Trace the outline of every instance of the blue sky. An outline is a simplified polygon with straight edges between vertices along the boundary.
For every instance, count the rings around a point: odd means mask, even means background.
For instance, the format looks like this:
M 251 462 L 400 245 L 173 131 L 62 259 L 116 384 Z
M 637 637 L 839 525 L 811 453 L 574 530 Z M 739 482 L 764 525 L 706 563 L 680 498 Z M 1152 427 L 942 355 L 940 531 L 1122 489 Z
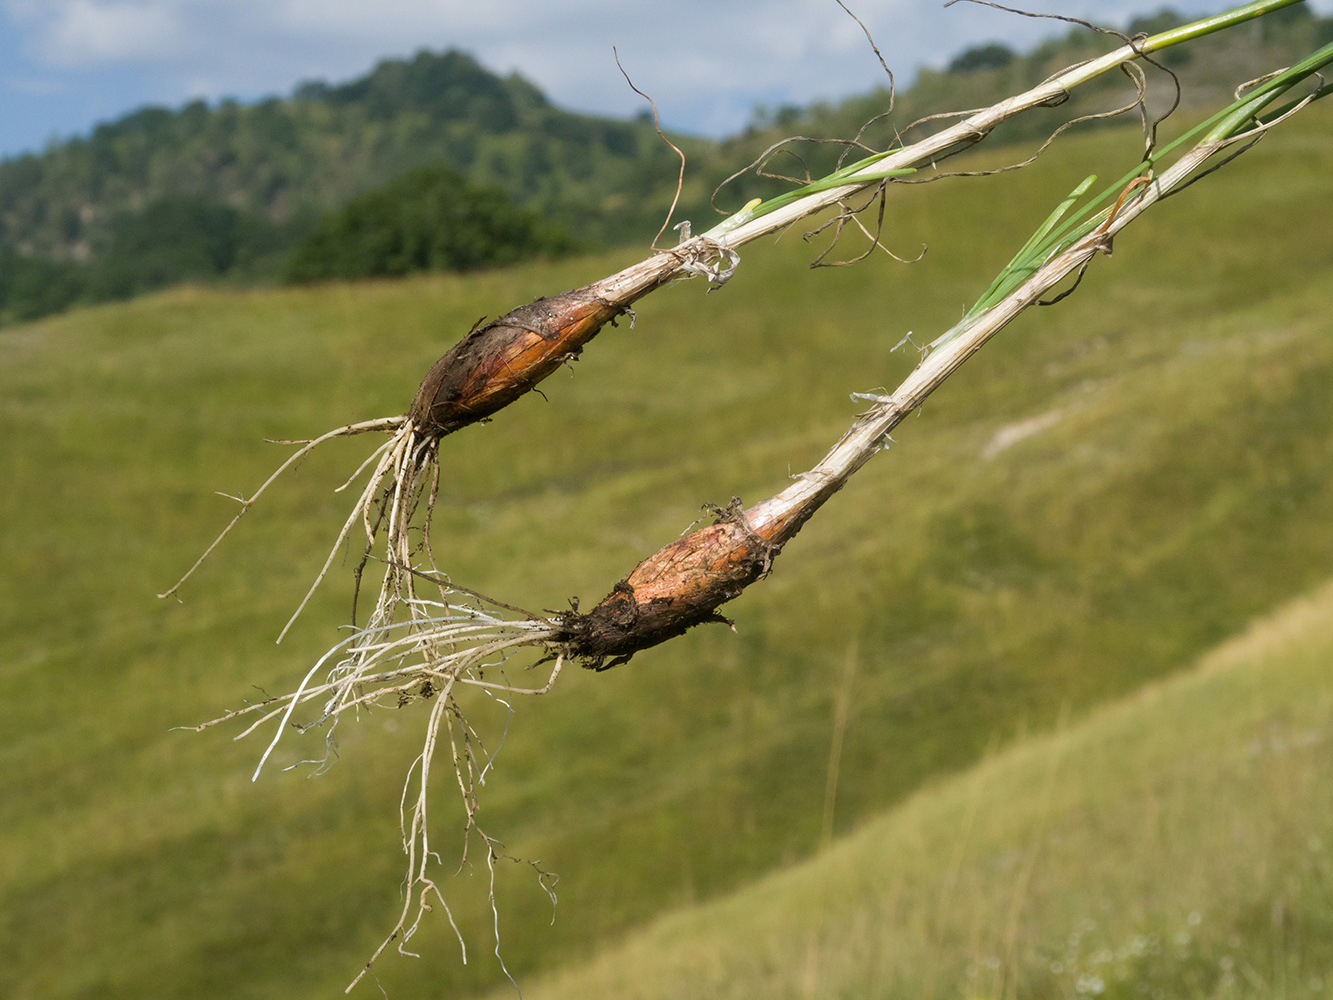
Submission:
M 618 73 L 611 49 L 614 45 L 636 84 L 654 97 L 668 127 L 717 137 L 744 126 L 756 105 L 802 104 L 864 92 L 883 78 L 858 26 L 833 0 L 678 0 L 642 4 L 631 0 L 0 0 L 0 158 L 38 149 L 53 138 L 65 138 L 148 103 L 175 107 L 193 98 L 249 100 L 288 92 L 303 79 L 343 80 L 365 73 L 379 58 L 454 47 L 469 51 L 493 71 L 520 71 L 566 109 L 626 116 L 643 107 Z M 942 0 L 856 0 L 848 4 L 865 22 L 895 73 L 906 83 L 920 65 L 939 66 L 968 45 L 999 39 L 1020 48 L 1065 26 L 1006 14 L 965 2 L 945 10 Z M 1167 0 L 1046 0 L 1038 9 L 1122 25 L 1132 16 L 1159 10 Z M 1232 5 L 1225 0 L 1176 0 L 1171 6 L 1188 13 L 1214 12 Z M 1319 13 L 1333 13 L 1333 0 L 1311 2 Z

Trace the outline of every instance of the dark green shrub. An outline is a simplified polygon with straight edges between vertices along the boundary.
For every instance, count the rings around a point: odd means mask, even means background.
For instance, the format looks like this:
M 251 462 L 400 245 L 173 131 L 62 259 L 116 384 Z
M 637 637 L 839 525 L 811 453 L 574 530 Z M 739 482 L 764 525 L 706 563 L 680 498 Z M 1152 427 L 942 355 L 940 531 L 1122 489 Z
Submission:
M 471 186 L 461 176 L 440 165 L 413 170 L 377 190 L 352 200 L 342 210 L 325 217 L 312 234 L 291 254 L 284 277 L 292 282 L 398 275 L 431 270 L 468 271 L 508 264 L 532 256 L 561 254 L 574 248 L 571 240 L 532 212 L 515 207 L 499 189 Z

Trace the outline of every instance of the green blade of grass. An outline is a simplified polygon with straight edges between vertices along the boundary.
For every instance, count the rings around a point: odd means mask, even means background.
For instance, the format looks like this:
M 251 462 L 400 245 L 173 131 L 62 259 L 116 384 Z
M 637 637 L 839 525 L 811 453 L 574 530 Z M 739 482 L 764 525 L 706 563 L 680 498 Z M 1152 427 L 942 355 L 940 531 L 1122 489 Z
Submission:
M 1152 36 L 1142 43 L 1141 50 L 1150 53 L 1178 44 L 1196 39 L 1206 35 L 1259 17 L 1305 0 L 1258 0 L 1257 1 L 1208 18 L 1162 32 Z
M 1059 225 L 1077 199 L 1095 182 L 1095 174 L 1086 179 L 1057 207 L 981 295 L 959 323 L 929 345 L 932 350 L 945 345 L 969 328 L 976 318 L 1028 279 L 1044 262 L 1093 233 L 1110 219 L 1111 208 L 1097 210 L 1122 194 L 1137 177 L 1144 176 L 1145 169 L 1153 169 L 1179 147 L 1202 136 L 1202 142 L 1225 143 L 1245 134 L 1251 126 L 1265 127 L 1304 105 L 1333 93 L 1333 86 L 1325 85 L 1302 98 L 1283 104 L 1261 120 L 1260 111 L 1333 61 L 1333 42 L 1273 77 L 1163 147 L 1101 191 L 1090 203 Z

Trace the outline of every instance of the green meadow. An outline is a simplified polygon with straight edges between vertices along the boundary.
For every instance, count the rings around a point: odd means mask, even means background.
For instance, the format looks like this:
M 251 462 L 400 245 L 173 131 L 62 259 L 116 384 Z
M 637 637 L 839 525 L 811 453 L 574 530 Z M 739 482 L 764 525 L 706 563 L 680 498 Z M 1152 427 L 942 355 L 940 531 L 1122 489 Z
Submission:
M 726 898 L 665 916 L 592 961 L 533 983 L 531 995 L 557 998 L 782 997 L 1323 997 L 1333 986 L 1333 794 L 1327 779 L 1333 754 L 1333 589 L 1325 583 L 1204 656 L 1196 666 L 1091 713 L 1088 719 L 989 756 L 967 772 L 921 790 L 810 861 L 758 880 Z
M 496 906 L 503 963 L 529 996 L 1315 996 L 1333 989 L 1328 591 L 1295 611 L 1276 611 L 1333 576 L 1333 108 L 1316 106 L 1289 122 L 1243 158 L 1144 216 L 1054 309 L 1031 310 L 954 377 L 726 610 L 736 630 L 710 625 L 601 674 L 568 669 L 550 695 L 504 706 L 478 699 L 471 717 L 497 753 L 481 800 L 481 823 L 513 856 L 559 874 L 555 911 L 529 865 L 501 862 Z M 280 646 L 274 640 L 321 565 L 352 498 L 335 492 L 374 444 L 364 439 L 331 443 L 278 483 L 174 600 L 158 600 L 289 450 L 263 440 L 309 438 L 338 425 L 403 412 L 426 368 L 481 317 L 610 273 L 638 250 L 467 276 L 231 293 L 194 287 L 0 330 L 0 996 L 19 998 L 338 996 L 402 908 L 398 813 L 403 778 L 420 750 L 423 705 L 367 712 L 338 726 L 338 761 L 323 773 L 288 766 L 323 754 L 323 734 L 290 735 L 256 783 L 250 777 L 272 731 L 233 741 L 239 727 L 185 731 L 262 693 L 288 691 L 341 633 L 351 611 L 352 564 L 342 562 Z M 857 411 L 848 393 L 896 385 L 1058 201 L 1089 172 L 1116 177 L 1138 158 L 1138 130 L 1106 130 L 1055 144 L 1031 169 L 892 189 L 883 254 L 852 267 L 807 270 L 818 251 L 795 233 L 748 247 L 730 285 L 706 296 L 700 281 L 668 287 L 494 422 L 444 440 L 434 548 L 455 581 L 519 606 L 550 610 L 598 600 L 639 561 L 703 516 L 703 503 L 755 502 L 813 464 Z M 515 995 L 497 958 L 488 870 L 476 842 L 471 865 L 459 867 L 463 810 L 442 770 L 433 800 L 437 873 L 467 952 L 438 906 L 409 945 L 419 959 L 388 952 L 374 968 L 389 997 Z

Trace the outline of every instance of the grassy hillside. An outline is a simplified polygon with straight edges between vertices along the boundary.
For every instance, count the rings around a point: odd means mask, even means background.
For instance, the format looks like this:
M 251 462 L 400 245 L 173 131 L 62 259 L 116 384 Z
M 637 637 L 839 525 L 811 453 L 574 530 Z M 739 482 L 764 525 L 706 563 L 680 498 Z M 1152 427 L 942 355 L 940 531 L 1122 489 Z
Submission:
M 813 861 L 762 880 L 726 899 L 664 918 L 593 962 L 528 986 L 526 993 L 554 1000 L 792 997 L 1322 997 L 1333 987 L 1333 792 L 1327 780 L 1333 758 L 1333 587 L 1326 584 L 1206 656 L 1194 670 L 1146 688 L 1067 730 L 1023 742 L 957 777 L 917 793 Z
M 811 853 L 819 843 L 833 708 L 849 652 L 858 658 L 842 760 L 835 831 L 843 832 L 999 746 L 1159 678 L 1329 574 L 1333 559 L 1330 279 L 1333 275 L 1333 114 L 1319 107 L 1122 236 L 1073 299 L 1021 321 L 973 361 L 783 553 L 774 576 L 728 609 L 738 630 L 702 629 L 606 674 L 568 673 L 550 697 L 518 706 L 481 807 L 489 832 L 561 876 L 557 920 L 528 868 L 502 865 L 499 889 L 505 962 L 521 980 L 612 943 L 661 911 L 719 895 Z M 339 730 L 341 761 L 317 779 L 275 769 L 248 783 L 261 743 L 172 730 L 298 679 L 349 613 L 350 571 L 344 568 L 281 647 L 271 643 L 319 565 L 349 500 L 332 492 L 368 451 L 356 441 L 315 456 L 256 510 L 176 603 L 156 601 L 232 512 L 224 493 L 253 489 L 285 452 L 260 439 L 309 436 L 347 421 L 402 412 L 427 365 L 481 316 L 599 276 L 630 259 L 620 254 L 480 275 L 234 295 L 191 289 L 0 331 L 0 506 L 0 919 L 0 994 L 9 997 L 324 997 L 341 988 L 391 925 L 399 905 L 396 813 L 402 778 L 417 749 L 421 711 L 377 712 Z M 1106 132 L 1053 149 L 1033 171 L 894 191 L 891 247 L 924 260 L 805 272 L 814 251 L 794 236 L 749 249 L 732 284 L 705 298 L 698 282 L 663 291 L 532 398 L 446 442 L 436 552 L 460 582 L 525 606 L 556 609 L 575 594 L 589 601 L 693 520 L 701 502 L 765 496 L 818 457 L 855 412 L 845 393 L 897 382 L 913 358 L 891 350 L 906 331 L 943 331 L 1057 200 L 1091 168 L 1109 177 L 1135 159 L 1136 133 Z M 390 996 L 467 995 L 499 983 L 483 869 L 442 881 L 469 947 L 466 967 L 441 913 L 412 942 L 421 962 L 389 957 L 376 969 Z M 452 872 L 459 815 L 441 782 L 435 845 Z M 499 714 L 481 720 L 494 743 L 505 726 Z

